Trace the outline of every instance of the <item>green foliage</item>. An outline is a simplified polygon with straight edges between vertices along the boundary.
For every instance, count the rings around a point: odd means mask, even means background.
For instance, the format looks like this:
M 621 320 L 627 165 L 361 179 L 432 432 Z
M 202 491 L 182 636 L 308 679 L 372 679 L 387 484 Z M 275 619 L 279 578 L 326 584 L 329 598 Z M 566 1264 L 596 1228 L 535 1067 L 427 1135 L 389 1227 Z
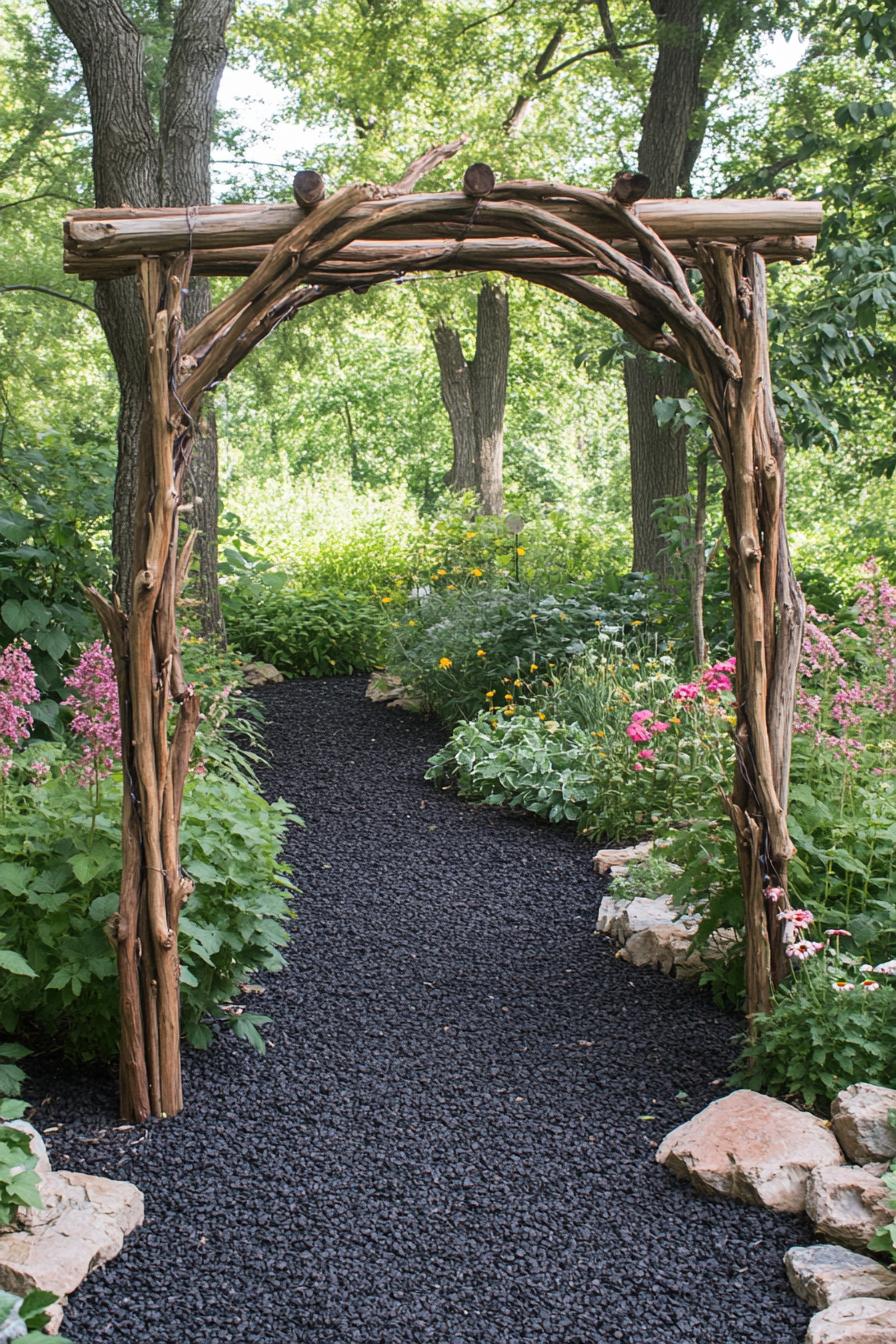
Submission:
M 16 1339 L 16 1344 L 46 1344 L 46 1335 L 44 1328 L 49 1322 L 48 1308 L 57 1302 L 56 1294 L 40 1290 L 34 1290 L 21 1299 L 9 1293 L 0 1290 L 0 1328 L 20 1324 L 27 1327 L 27 1333 L 9 1337 Z M 58 1344 L 73 1344 L 68 1338 L 58 1335 L 54 1337 Z
M 43 1207 L 36 1170 L 37 1158 L 31 1151 L 29 1134 L 7 1124 L 0 1124 L 0 1231 L 11 1224 L 19 1207 L 37 1208 Z
M 562 725 L 524 709 L 512 718 L 494 718 L 487 713 L 458 725 L 449 743 L 431 759 L 426 778 L 437 780 L 452 779 L 461 795 L 488 803 L 525 809 L 552 822 L 567 821 L 579 824 L 595 807 L 597 787 L 592 761 L 594 744 L 588 733 L 574 724 Z
M 882 980 L 877 990 L 835 990 L 829 968 L 819 959 L 802 967 L 776 992 L 774 1012 L 755 1018 L 756 1040 L 745 1045 L 732 1082 L 773 1094 L 800 1099 L 811 1108 L 827 1108 L 839 1090 L 862 1081 L 890 1086 L 896 1074 L 896 985 Z
M 453 591 L 438 589 L 409 604 L 402 623 L 394 630 L 386 663 L 425 705 L 451 724 L 490 707 L 507 714 L 519 702 L 544 693 L 564 665 L 583 654 L 592 643 L 616 643 L 620 649 L 626 628 L 645 625 L 643 593 L 638 590 L 613 594 L 584 585 L 570 585 L 560 598 L 523 585 L 492 586 L 483 582 L 478 573 Z
M 224 608 L 230 639 L 242 651 L 253 658 L 272 663 L 286 676 L 324 676 L 346 674 L 372 668 L 382 656 L 387 624 L 382 600 L 368 594 L 321 587 L 306 591 L 292 586 L 284 574 L 273 571 L 261 576 L 260 582 L 244 582 L 226 590 Z
M 24 771 L 9 778 L 0 823 L 0 924 L 4 931 L 4 949 L 17 957 L 18 971 L 0 978 L 0 1023 L 7 1032 L 23 1027 L 63 1043 L 70 1054 L 83 1059 L 114 1052 L 117 1034 L 116 958 L 104 926 L 115 915 L 120 874 L 120 777 L 111 777 L 101 787 L 98 813 L 90 791 L 83 789 L 58 755 L 44 783 L 27 784 Z M 236 993 L 247 973 L 259 968 L 278 969 L 282 962 L 289 882 L 278 856 L 287 823 L 295 818 L 285 803 L 267 804 L 252 788 L 251 776 L 238 780 L 222 772 L 193 773 L 188 780 L 183 806 L 182 849 L 184 866 L 198 884 L 181 920 L 183 1027 L 192 1044 L 205 1045 L 212 1038 L 207 1018 L 218 1017 L 244 1036 L 246 1023 L 221 1009 Z

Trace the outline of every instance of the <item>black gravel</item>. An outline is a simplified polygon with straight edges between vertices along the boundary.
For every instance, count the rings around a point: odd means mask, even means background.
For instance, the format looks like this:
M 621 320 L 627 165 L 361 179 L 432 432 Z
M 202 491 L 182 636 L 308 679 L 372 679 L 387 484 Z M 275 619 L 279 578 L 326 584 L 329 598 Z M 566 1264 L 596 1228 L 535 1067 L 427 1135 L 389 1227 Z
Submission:
M 592 932 L 600 889 L 590 867 L 591 847 L 564 830 L 468 805 L 422 780 L 425 761 L 442 740 L 439 728 L 364 701 L 361 679 L 290 683 L 264 690 L 273 760 L 267 784 L 298 807 L 308 827 L 291 835 L 289 853 L 303 891 L 288 967 L 251 1006 L 272 1014 L 265 1060 L 229 1037 L 186 1059 L 186 1111 L 174 1121 L 117 1131 L 111 1077 L 62 1074 L 48 1062 L 31 1067 L 43 1099 L 36 1123 L 62 1128 L 49 1135 L 54 1163 L 132 1180 L 146 1192 L 147 1221 L 114 1263 L 91 1276 L 70 1302 L 65 1328 L 76 1344 L 739 1344 L 800 1344 L 808 1313 L 787 1287 L 781 1263 L 786 1247 L 812 1239 L 801 1220 L 698 1197 L 654 1163 L 654 1147 L 665 1132 L 718 1095 L 738 1024 L 701 995 L 654 972 L 631 970 Z

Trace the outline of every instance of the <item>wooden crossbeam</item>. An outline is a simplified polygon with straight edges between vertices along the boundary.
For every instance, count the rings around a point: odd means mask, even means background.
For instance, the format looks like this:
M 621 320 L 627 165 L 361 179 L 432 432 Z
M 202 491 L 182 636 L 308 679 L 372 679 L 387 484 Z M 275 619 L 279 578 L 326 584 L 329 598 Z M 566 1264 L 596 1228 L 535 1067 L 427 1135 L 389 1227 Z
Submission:
M 65 216 L 65 269 L 86 279 L 105 278 L 135 270 L 141 256 L 185 252 L 192 253 L 194 270 L 206 274 L 248 274 L 272 244 L 298 226 L 308 213 L 296 204 L 266 204 L 135 210 L 77 210 Z M 407 257 L 410 245 L 423 247 L 432 240 L 466 242 L 507 239 L 511 231 L 504 216 L 516 196 L 538 196 L 540 208 L 602 240 L 636 253 L 638 247 L 621 235 L 612 218 L 589 205 L 575 189 L 548 183 L 501 183 L 486 200 L 474 200 L 463 192 L 417 193 L 364 200 L 344 213 L 344 224 L 364 224 L 365 242 L 406 244 L 394 252 Z M 631 215 L 650 227 L 678 255 L 688 258 L 699 243 L 753 243 L 771 259 L 798 261 L 811 254 L 823 218 L 820 202 L 785 199 L 711 200 L 677 199 L 644 199 L 629 207 Z M 340 263 L 366 259 L 348 249 Z

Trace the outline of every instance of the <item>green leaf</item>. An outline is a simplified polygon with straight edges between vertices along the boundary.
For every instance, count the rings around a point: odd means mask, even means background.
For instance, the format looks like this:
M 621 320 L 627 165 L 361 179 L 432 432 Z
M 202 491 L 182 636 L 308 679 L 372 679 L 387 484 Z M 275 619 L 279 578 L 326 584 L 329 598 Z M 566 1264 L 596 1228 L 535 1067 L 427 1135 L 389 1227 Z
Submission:
M 36 978 L 36 972 L 20 954 L 10 949 L 0 947 L 0 968 L 4 969 L 11 974 L 32 978 Z

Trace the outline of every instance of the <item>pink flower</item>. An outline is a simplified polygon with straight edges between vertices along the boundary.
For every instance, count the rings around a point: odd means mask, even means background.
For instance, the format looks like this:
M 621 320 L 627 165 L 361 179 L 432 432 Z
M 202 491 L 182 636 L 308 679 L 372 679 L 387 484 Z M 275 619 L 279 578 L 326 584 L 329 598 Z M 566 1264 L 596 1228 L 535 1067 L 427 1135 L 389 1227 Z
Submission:
M 831 938 L 852 937 L 850 931 L 843 929 L 829 929 L 824 931 L 827 938 Z
M 637 772 L 643 771 L 644 767 L 642 763 L 638 761 L 635 761 L 632 766 L 632 769 Z
M 806 940 L 802 940 L 791 944 L 786 948 L 786 952 L 787 956 L 803 961 L 823 950 L 824 944 L 820 942 L 815 942 Z
M 876 991 L 880 989 L 880 985 L 878 981 L 870 979 L 866 979 L 861 982 L 862 989 L 868 992 Z
M 803 909 L 790 909 L 779 912 L 778 919 L 782 921 L 786 921 L 795 928 L 808 928 L 814 921 L 814 917 L 810 911 Z
M 653 734 L 662 733 L 667 732 L 671 725 L 667 722 L 658 720 L 654 720 L 650 727 Z
M 39 699 L 35 673 L 28 655 L 29 646 L 25 641 L 9 645 L 0 652 L 0 767 L 4 774 L 8 773 L 12 751 L 29 737 L 34 720 L 26 707 Z
M 891 976 L 896 976 L 896 959 L 873 966 L 875 973 Z
M 855 989 L 855 984 L 844 980 L 838 980 L 833 982 L 832 987 L 836 992 L 847 992 Z
M 29 770 L 31 778 L 31 782 L 36 785 L 43 782 L 50 775 L 50 767 L 48 762 L 43 759 L 35 759 L 29 763 Z
M 636 722 L 633 720 L 627 727 L 626 732 L 632 742 L 641 743 L 649 742 L 652 733 L 644 722 Z
M 725 672 L 712 668 L 705 671 L 702 676 L 702 683 L 704 690 L 711 694 L 731 691 L 732 687 L 731 679 Z
M 674 700 L 685 702 L 691 702 L 695 700 L 699 694 L 699 686 L 694 683 L 684 683 L 674 688 L 671 694 Z
M 634 712 L 631 716 L 631 723 L 644 723 L 653 718 L 653 714 L 651 710 L 643 709 Z
M 771 902 L 776 903 L 785 896 L 783 887 L 777 886 L 771 886 L 765 889 L 765 898 Z
M 639 759 L 644 760 L 656 760 L 656 754 L 653 750 L 646 748 L 638 752 Z
M 117 682 L 111 652 L 99 641 L 95 641 L 82 655 L 72 672 L 64 680 L 73 693 L 61 703 L 74 711 L 69 727 L 82 744 L 79 782 L 84 786 L 92 785 L 110 773 L 120 753 L 120 726 Z

